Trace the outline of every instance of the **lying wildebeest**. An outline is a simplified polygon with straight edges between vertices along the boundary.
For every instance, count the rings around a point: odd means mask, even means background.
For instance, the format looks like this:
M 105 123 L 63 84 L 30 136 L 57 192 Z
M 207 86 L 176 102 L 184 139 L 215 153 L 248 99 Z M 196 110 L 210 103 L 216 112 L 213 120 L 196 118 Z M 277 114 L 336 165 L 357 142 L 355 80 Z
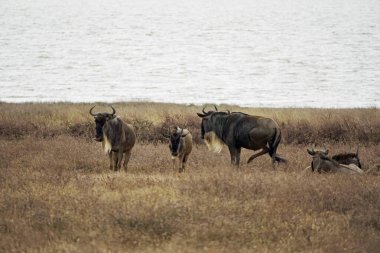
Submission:
M 358 149 L 357 147 L 356 153 L 349 152 L 347 153 L 342 153 L 332 156 L 332 159 L 336 161 L 340 164 L 348 165 L 353 164 L 354 164 L 360 168 L 362 168 L 359 157 L 358 153 Z
M 272 164 L 274 168 L 275 162 L 286 162 L 286 160 L 277 155 L 276 152 L 281 139 L 281 131 L 279 125 L 272 119 L 259 116 L 253 116 L 240 112 L 219 112 L 215 105 L 215 111 L 211 111 L 205 112 L 204 107 L 201 113 L 197 113 L 198 116 L 202 118 L 201 129 L 201 138 L 205 140 L 206 144 L 211 151 L 220 152 L 224 143 L 228 146 L 231 158 L 231 163 L 239 167 L 241 148 L 244 148 L 256 151 L 257 150 L 262 149 L 261 151 L 253 155 L 248 159 L 247 163 L 250 163 L 255 158 L 267 153 L 272 159 Z
M 314 150 L 314 146 L 312 149 L 307 149 L 307 151 L 313 158 L 312 162 L 311 163 L 311 168 L 313 172 L 316 171 L 320 173 L 325 172 L 337 172 L 351 174 L 360 174 L 364 173 L 359 167 L 354 164 L 344 165 L 345 164 L 340 164 L 336 161 L 329 157 L 328 156 L 328 150 L 324 149 L 325 150 Z
M 115 171 L 120 170 L 123 157 L 124 152 L 125 154 L 124 163 L 123 165 L 126 172 L 127 170 L 128 163 L 131 155 L 131 151 L 135 143 L 136 137 L 133 129 L 130 125 L 123 122 L 120 118 L 115 115 L 116 111 L 111 105 L 112 113 L 92 113 L 95 106 L 90 109 L 89 113 L 95 118 L 96 130 L 95 140 L 102 143 L 103 148 L 105 153 L 109 155 L 110 163 L 110 169 Z
M 175 166 L 176 157 L 177 157 L 179 161 L 179 172 L 183 172 L 184 171 L 186 167 L 186 163 L 192 150 L 192 136 L 190 132 L 186 129 L 182 129 L 177 126 L 172 126 L 169 131 L 169 135 L 164 134 L 165 137 L 169 138 L 170 141 L 169 146 L 170 151 L 172 156 L 173 166 L 174 168 Z

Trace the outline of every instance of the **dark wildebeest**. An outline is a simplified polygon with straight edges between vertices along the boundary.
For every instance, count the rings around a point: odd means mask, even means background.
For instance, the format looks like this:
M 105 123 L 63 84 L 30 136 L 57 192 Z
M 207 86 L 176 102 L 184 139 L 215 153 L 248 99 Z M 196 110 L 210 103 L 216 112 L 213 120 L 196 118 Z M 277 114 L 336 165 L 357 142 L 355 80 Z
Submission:
M 332 159 L 336 161 L 340 164 L 348 165 L 353 164 L 354 164 L 360 168 L 362 168 L 358 154 L 358 149 L 360 148 L 357 148 L 356 153 L 352 153 L 350 152 L 346 153 L 342 153 L 332 156 Z
M 111 105 L 112 113 L 92 113 L 95 106 L 90 109 L 89 113 L 95 118 L 96 130 L 95 140 L 102 143 L 103 148 L 105 153 L 109 155 L 110 163 L 110 169 L 116 171 L 120 170 L 123 158 L 123 154 L 125 154 L 124 163 L 123 165 L 126 172 L 131 153 L 131 151 L 135 143 L 136 137 L 133 129 L 130 125 L 123 122 L 120 118 L 115 115 L 115 110 Z
M 185 171 L 186 165 L 186 163 L 192 150 L 192 136 L 190 132 L 186 129 L 182 129 L 177 126 L 172 126 L 169 131 L 170 135 L 163 135 L 166 137 L 170 139 L 169 148 L 172 156 L 173 166 L 174 167 L 175 167 L 175 163 L 177 157 L 179 161 L 179 172 L 181 172 Z
M 340 164 L 336 161 L 329 157 L 328 156 L 328 150 L 324 149 L 325 150 L 314 150 L 314 146 L 312 149 L 307 149 L 307 151 L 313 158 L 312 162 L 311 163 L 311 168 L 313 172 L 316 171 L 320 173 L 325 172 L 337 172 L 349 174 L 360 174 L 364 173 L 359 167 L 354 164 L 344 165 L 345 164 Z
M 275 162 L 286 162 L 286 160 L 277 155 L 276 152 L 281 139 L 281 131 L 279 125 L 272 119 L 259 116 L 253 116 L 240 112 L 219 112 L 215 105 L 215 111 L 211 111 L 205 112 L 204 107 L 201 113 L 197 113 L 198 116 L 202 118 L 201 129 L 201 138 L 205 140 L 206 144 L 211 151 L 220 152 L 224 143 L 228 146 L 231 158 L 231 163 L 239 167 L 241 148 L 244 148 L 256 151 L 257 150 L 262 149 L 261 151 L 253 155 L 249 158 L 247 163 L 250 163 L 254 159 L 264 154 L 269 153 L 269 155 L 272 159 L 272 164 L 274 168 Z

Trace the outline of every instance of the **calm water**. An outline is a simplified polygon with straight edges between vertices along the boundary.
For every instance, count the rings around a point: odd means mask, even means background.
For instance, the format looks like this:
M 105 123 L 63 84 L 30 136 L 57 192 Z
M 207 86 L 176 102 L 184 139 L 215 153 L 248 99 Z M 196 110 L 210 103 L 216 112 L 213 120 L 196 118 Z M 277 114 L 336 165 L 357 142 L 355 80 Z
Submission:
M 52 101 L 90 102 L 97 101 L 150 101 L 184 103 L 229 103 L 248 106 L 289 107 L 380 107 L 380 0 L 233 0 L 68 0 L 0 0 L 0 101 L 15 102 L 37 101 L 41 102 Z

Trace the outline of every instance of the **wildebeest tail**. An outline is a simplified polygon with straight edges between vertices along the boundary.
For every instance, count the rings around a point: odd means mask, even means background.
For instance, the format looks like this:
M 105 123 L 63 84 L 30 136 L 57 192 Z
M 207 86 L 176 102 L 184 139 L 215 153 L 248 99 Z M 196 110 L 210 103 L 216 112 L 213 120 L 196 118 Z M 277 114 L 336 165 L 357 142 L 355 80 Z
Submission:
M 282 162 L 287 163 L 287 160 L 279 156 L 276 152 L 282 136 L 281 131 L 279 128 L 276 128 L 276 132 L 272 142 L 272 145 L 269 145 L 269 153 L 272 158 L 274 153 L 274 157 L 277 162 Z
M 271 143 L 269 143 L 269 153 L 271 157 L 274 153 L 276 153 L 277 149 L 278 146 L 281 140 L 282 134 L 281 135 L 281 130 L 278 128 L 275 129 L 275 134 Z

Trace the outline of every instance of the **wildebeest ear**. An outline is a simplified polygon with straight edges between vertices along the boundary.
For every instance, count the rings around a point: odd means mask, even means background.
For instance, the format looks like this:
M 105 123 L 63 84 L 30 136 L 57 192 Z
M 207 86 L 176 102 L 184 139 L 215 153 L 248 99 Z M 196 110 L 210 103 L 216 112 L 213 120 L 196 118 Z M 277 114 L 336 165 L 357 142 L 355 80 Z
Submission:
M 327 154 L 328 156 L 329 151 L 327 148 L 324 152 L 326 156 Z
M 202 118 L 206 116 L 205 114 L 197 113 L 198 116 Z
M 307 152 L 311 155 L 315 155 L 315 151 L 313 150 L 307 149 Z

